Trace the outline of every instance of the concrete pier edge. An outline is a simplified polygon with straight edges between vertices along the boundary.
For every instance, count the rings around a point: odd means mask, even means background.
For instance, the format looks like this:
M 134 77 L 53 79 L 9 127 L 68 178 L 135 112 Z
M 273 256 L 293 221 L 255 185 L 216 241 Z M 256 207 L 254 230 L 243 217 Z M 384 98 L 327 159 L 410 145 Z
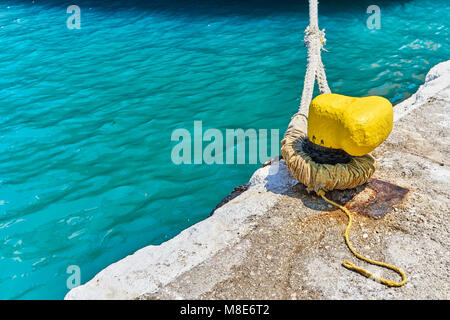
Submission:
M 358 215 L 351 238 L 355 246 L 367 256 L 384 260 L 405 269 L 410 281 L 402 288 L 390 289 L 342 268 L 342 259 L 352 259 L 341 237 L 346 223 L 345 216 L 314 197 L 308 197 L 287 169 L 282 159 L 257 170 L 250 179 L 248 189 L 216 210 L 213 215 L 183 231 L 175 237 L 159 245 L 145 247 L 107 267 L 86 283 L 69 291 L 64 299 L 446 299 L 450 298 L 449 218 L 450 178 L 449 122 L 450 100 L 450 60 L 435 65 L 427 75 L 424 84 L 408 99 L 394 106 L 394 129 L 390 137 L 373 153 L 379 164 L 375 178 L 395 184 L 410 190 L 406 200 L 379 221 Z M 373 272 L 392 278 L 396 275 L 353 259 L 352 262 L 363 265 Z

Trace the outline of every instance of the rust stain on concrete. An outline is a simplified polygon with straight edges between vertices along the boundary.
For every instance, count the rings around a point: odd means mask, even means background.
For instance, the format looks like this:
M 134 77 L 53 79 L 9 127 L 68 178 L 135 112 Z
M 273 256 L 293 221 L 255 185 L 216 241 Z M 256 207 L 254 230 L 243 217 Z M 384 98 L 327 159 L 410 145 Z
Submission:
M 378 179 L 370 179 L 368 182 L 356 188 L 342 191 L 336 190 L 327 193 L 327 195 L 330 199 L 346 206 L 350 210 L 355 213 L 367 216 L 376 219 L 381 219 L 388 213 L 392 211 L 394 206 L 402 203 L 405 199 L 409 191 L 409 189 Z

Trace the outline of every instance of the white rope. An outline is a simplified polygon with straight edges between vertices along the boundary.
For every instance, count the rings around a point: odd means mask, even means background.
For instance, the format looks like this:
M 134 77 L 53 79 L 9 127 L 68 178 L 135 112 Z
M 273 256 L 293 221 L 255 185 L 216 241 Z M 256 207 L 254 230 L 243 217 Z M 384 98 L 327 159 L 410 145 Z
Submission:
M 331 92 L 328 85 L 324 68 L 321 57 L 321 51 L 326 42 L 324 30 L 319 30 L 318 25 L 318 4 L 317 0 L 309 0 L 309 8 L 310 24 L 305 30 L 305 35 L 304 40 L 305 44 L 308 49 L 308 57 L 307 66 L 299 111 L 294 116 L 301 114 L 308 117 L 310 103 L 312 99 L 314 88 L 315 79 L 317 79 L 319 89 L 322 94 Z

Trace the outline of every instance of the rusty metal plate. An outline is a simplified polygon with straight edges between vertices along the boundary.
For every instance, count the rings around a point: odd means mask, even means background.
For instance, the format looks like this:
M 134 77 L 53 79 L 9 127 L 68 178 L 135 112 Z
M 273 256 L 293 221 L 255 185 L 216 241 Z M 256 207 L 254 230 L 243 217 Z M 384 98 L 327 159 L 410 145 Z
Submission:
M 327 196 L 334 201 L 344 205 L 350 210 L 355 213 L 367 216 L 372 218 L 379 219 L 383 217 L 388 213 L 392 211 L 394 206 L 399 204 L 404 201 L 409 191 L 409 189 L 384 181 L 377 179 L 370 179 L 367 183 L 356 188 L 342 191 L 336 190 L 327 193 Z

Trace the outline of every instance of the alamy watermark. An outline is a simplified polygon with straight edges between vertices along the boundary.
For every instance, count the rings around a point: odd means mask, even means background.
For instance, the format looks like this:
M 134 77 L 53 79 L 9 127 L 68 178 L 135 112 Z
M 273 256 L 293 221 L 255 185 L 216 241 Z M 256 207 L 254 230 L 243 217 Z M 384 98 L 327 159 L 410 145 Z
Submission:
M 371 5 L 366 8 L 366 13 L 371 15 L 367 18 L 366 23 L 367 28 L 372 29 L 381 29 L 381 8 L 377 5 Z M 66 13 L 71 14 L 66 21 L 66 25 L 68 29 L 81 29 L 81 10 L 79 6 L 75 5 L 71 5 L 67 7 Z
M 189 130 L 182 128 L 172 131 L 171 140 L 179 142 L 172 148 L 171 159 L 174 164 L 252 164 L 263 163 L 270 159 L 279 155 L 279 129 L 270 129 L 270 154 L 268 154 L 269 137 L 269 133 L 267 129 L 225 129 L 225 136 L 220 129 L 211 128 L 204 131 L 202 121 L 194 121 L 193 130 L 193 136 Z
M 66 272 L 68 274 L 70 274 L 71 275 L 67 278 L 66 283 L 67 288 L 70 289 L 74 288 L 80 285 L 81 283 L 81 270 L 79 266 L 77 265 L 71 265 L 67 267 Z
M 379 6 L 375 5 L 371 5 L 367 8 L 366 13 L 368 14 L 372 14 L 367 18 L 366 23 L 367 28 L 372 29 L 381 29 L 381 10 Z
M 68 29 L 81 29 L 81 10 L 79 6 L 75 5 L 71 5 L 66 9 L 67 14 L 72 14 L 67 18 L 66 23 L 66 25 Z

